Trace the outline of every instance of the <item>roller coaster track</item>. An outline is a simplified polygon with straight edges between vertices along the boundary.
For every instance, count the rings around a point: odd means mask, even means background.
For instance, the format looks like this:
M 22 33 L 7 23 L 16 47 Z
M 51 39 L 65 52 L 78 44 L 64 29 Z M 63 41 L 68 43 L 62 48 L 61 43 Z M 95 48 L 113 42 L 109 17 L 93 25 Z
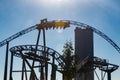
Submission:
M 69 20 L 60 20 L 63 21 L 68 22 L 73 25 L 79 26 L 81 28 L 87 28 L 91 29 L 97 34 L 103 38 L 107 41 L 120 53 L 120 48 L 119 47 L 115 42 L 102 32 L 100 31 L 95 28 L 83 23 Z M 7 42 L 9 42 L 21 36 L 34 30 L 37 28 L 37 25 L 33 25 L 35 26 L 32 26 L 19 32 L 15 34 L 0 42 L 0 47 L 5 46 L 3 45 L 7 44 Z M 48 21 L 50 22 L 54 22 L 58 20 L 53 20 L 55 21 Z
M 14 47 L 10 48 L 10 51 L 14 56 L 22 58 L 23 57 L 23 55 L 25 56 L 26 54 L 24 54 L 27 53 L 28 50 L 30 52 L 31 51 L 31 53 L 34 53 L 36 45 L 19 45 L 19 46 L 14 46 Z M 63 57 L 58 52 L 48 47 L 46 47 L 46 52 L 45 53 L 48 54 L 49 56 L 52 56 L 54 54 L 55 57 L 54 57 L 59 64 L 62 67 L 64 66 Z M 44 46 L 41 45 L 38 45 L 38 49 L 37 50 L 39 52 L 39 56 L 40 56 L 40 52 L 42 54 L 44 50 Z M 29 59 L 35 59 L 35 57 L 32 58 L 32 57 L 30 58 L 30 56 L 29 56 Z M 34 56 L 35 54 L 34 55 L 31 55 L 31 56 Z M 24 51 L 22 52 L 22 51 Z M 39 57 L 39 58 L 41 58 Z M 36 56 L 37 57 L 37 56 Z M 37 59 L 36 60 L 37 60 Z

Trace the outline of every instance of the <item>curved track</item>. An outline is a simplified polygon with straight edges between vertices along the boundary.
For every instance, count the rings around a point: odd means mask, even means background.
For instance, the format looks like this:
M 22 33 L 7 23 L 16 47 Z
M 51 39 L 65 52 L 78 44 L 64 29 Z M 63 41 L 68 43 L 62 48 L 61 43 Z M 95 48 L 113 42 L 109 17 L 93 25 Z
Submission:
M 10 52 L 15 56 L 22 58 L 24 56 L 25 56 L 30 59 L 34 59 L 34 57 L 38 57 L 36 60 L 40 61 L 38 60 L 42 61 L 44 59 L 39 56 L 43 56 L 44 46 L 40 45 L 38 45 L 38 49 L 37 50 L 38 54 L 35 55 L 34 53 L 36 49 L 35 50 L 36 46 L 37 45 L 18 45 L 20 46 L 15 46 L 11 48 L 10 47 Z M 46 47 L 46 52 L 45 53 L 49 56 L 47 57 L 52 56 L 53 56 L 54 53 L 54 57 L 61 67 L 65 65 L 64 64 L 62 56 L 56 51 L 48 47 Z M 31 53 L 31 55 L 28 54 L 27 56 L 27 53 Z
M 83 23 L 69 20 L 60 20 L 63 21 L 71 23 L 70 24 L 78 26 L 82 28 L 90 28 L 91 29 L 97 34 L 103 38 L 107 41 L 120 53 L 120 48 L 119 47 L 115 42 L 102 32 L 98 30 L 95 28 Z M 36 29 L 37 27 L 37 25 L 33 26 L 32 26 L 17 33 L 4 40 L 0 42 L 0 47 L 4 46 L 6 43 L 11 41 L 23 35 Z M 54 22 L 58 20 L 53 20 L 55 21 L 48 21 L 50 22 Z

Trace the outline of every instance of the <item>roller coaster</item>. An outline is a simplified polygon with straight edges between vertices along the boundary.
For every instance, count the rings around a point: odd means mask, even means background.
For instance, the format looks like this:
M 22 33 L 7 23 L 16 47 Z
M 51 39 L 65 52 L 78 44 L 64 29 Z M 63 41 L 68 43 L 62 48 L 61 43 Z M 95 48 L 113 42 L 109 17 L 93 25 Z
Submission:
M 120 53 L 120 49 L 118 45 L 111 39 L 109 37 L 99 30 L 98 30 L 95 28 L 83 23 L 69 20 L 59 20 L 47 21 L 47 19 L 45 19 L 41 20 L 41 23 L 40 23 L 25 29 L 15 34 L 0 42 L 0 47 L 7 45 L 6 50 L 6 61 L 5 65 L 4 80 L 7 80 L 6 76 L 7 76 L 8 72 L 7 74 L 8 57 L 8 49 L 9 43 L 15 39 L 28 33 L 32 31 L 37 29 L 38 31 L 38 35 L 36 45 L 23 45 L 15 46 L 11 48 L 10 47 L 11 56 L 10 71 L 9 80 L 14 80 L 13 73 L 16 72 L 21 72 L 21 78 L 19 79 L 24 80 L 24 79 L 27 80 L 48 80 L 48 65 L 51 65 L 52 68 L 51 73 L 51 80 L 56 80 L 56 71 L 61 71 L 58 69 L 60 69 L 65 65 L 64 62 L 62 55 L 61 55 L 56 51 L 46 46 L 46 44 L 45 31 L 51 29 L 55 29 L 62 28 L 64 29 L 70 27 L 70 25 L 74 25 L 78 27 L 86 29 L 90 29 L 97 34 L 103 38 L 108 42 Z M 14 60 L 13 57 L 18 57 L 22 59 L 22 70 L 13 70 L 14 62 L 13 64 Z M 43 45 L 39 45 L 39 39 L 41 31 L 43 32 Z M 117 69 L 118 67 L 117 65 L 109 64 L 112 65 L 114 69 L 113 71 Z M 35 68 L 38 68 L 40 73 L 40 76 L 37 75 L 38 72 L 36 72 Z M 96 62 L 97 60 L 97 58 L 95 58 Z M 55 63 L 56 61 L 57 63 L 57 64 Z M 103 72 L 105 70 L 104 68 Z M 95 62 L 94 60 L 92 61 Z M 107 66 L 109 65 L 108 63 Z M 31 62 L 32 60 L 32 64 Z
M 99 30 L 86 24 L 79 22 L 67 20 L 62 20 L 60 21 L 67 22 L 68 22 L 73 25 L 78 26 L 82 28 L 90 28 L 91 29 L 97 34 L 103 38 L 107 41 L 120 53 L 120 49 L 118 45 L 110 38 L 109 37 Z M 34 30 L 37 28 L 37 25 L 33 25 L 35 26 L 32 26 L 17 33 L 4 40 L 0 42 L 0 47 L 4 46 L 7 42 L 8 41 L 9 42 L 21 36 Z M 52 20 L 54 21 L 50 21 L 44 24 L 44 25 L 48 26 L 49 25 L 50 27 L 49 23 L 52 23 L 57 21 L 59 20 Z M 46 29 L 48 28 L 46 27 L 45 27 Z M 53 26 L 52 24 L 51 27 Z

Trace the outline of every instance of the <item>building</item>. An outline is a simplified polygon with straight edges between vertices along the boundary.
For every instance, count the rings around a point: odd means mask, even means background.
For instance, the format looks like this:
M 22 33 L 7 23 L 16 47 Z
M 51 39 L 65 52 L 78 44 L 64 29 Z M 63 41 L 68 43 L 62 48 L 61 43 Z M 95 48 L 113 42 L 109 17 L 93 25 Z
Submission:
M 81 70 L 81 65 L 82 67 L 85 63 L 86 65 L 85 60 L 89 57 L 93 57 L 94 56 L 94 52 L 93 48 L 94 50 L 93 46 L 94 48 L 93 43 L 93 31 L 90 29 L 83 29 L 76 27 L 75 32 L 75 53 L 80 56 L 78 57 L 80 58 L 78 62 L 77 63 L 77 67 L 76 65 L 77 71 L 76 80 L 94 80 L 94 71 L 93 70 L 89 70 L 89 68 L 88 68 L 85 70 Z

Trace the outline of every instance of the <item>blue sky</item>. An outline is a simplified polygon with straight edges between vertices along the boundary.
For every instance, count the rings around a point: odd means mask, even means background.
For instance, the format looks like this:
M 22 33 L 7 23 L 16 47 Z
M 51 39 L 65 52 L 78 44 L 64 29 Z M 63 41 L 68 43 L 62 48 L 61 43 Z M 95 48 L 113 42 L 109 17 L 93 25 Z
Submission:
M 0 0 L 0 41 L 1 41 L 14 34 L 24 29 L 36 24 L 40 22 L 41 19 L 46 18 L 49 20 L 56 20 L 61 19 L 79 21 L 77 22 L 82 22 L 96 28 L 101 31 L 107 35 L 119 46 L 120 46 L 120 1 L 118 0 Z M 99 57 L 108 59 L 110 61 L 109 62 L 120 65 L 120 54 L 107 42 L 102 38 L 95 34 L 94 39 L 94 51 L 95 55 Z M 53 30 L 47 31 L 46 35 L 47 39 L 47 45 L 53 48 L 57 51 L 60 52 L 62 51 L 62 47 L 66 40 L 70 40 L 74 41 L 74 30 L 76 26 L 72 27 L 66 30 Z M 34 44 L 36 40 L 37 34 L 37 30 L 34 31 L 29 33 L 15 40 L 10 43 L 10 47 L 21 44 Z M 0 54 L 1 58 L 0 59 L 0 64 L 2 64 L 4 65 L 0 65 L 0 70 L 1 68 L 2 73 L 0 73 L 0 80 L 4 79 L 3 78 L 3 72 L 4 66 L 5 50 L 5 46 L 4 46 L 0 48 Z M 119 78 L 120 73 L 120 69 L 119 69 L 111 74 L 113 75 L 112 78 L 114 80 L 118 80 Z

